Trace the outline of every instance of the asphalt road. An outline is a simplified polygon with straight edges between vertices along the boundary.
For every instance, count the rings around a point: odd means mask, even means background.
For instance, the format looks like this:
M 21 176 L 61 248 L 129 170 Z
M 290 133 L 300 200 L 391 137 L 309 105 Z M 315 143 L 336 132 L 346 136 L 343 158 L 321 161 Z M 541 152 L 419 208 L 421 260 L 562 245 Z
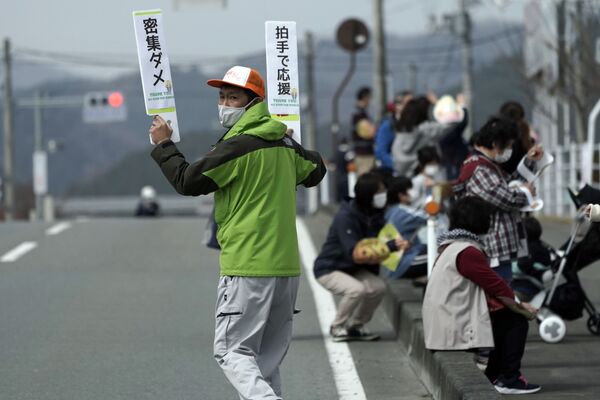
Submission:
M 26 240 L 38 245 L 12 262 L 0 262 L 0 400 L 82 400 L 189 399 L 218 400 L 238 399 L 212 357 L 214 308 L 218 270 L 218 253 L 201 245 L 205 220 L 197 218 L 165 220 L 105 219 L 72 222 L 70 227 L 54 236 L 46 233 L 50 225 L 39 223 L 0 223 L 0 257 Z M 337 393 L 316 314 L 315 304 L 308 284 L 303 280 L 297 306 L 304 311 L 296 317 L 293 342 L 282 369 L 285 399 L 338 399 Z M 367 398 L 373 400 L 430 398 L 413 374 L 402 347 L 395 341 L 389 325 L 381 313 L 372 325 L 384 338 L 378 343 L 355 343 L 350 346 Z
M 523 363 L 522 371 L 529 380 L 543 386 L 543 391 L 533 397 L 548 400 L 591 399 L 595 400 L 600 399 L 600 336 L 594 336 L 589 333 L 586 326 L 588 315 L 584 312 L 584 317 L 574 321 L 567 321 L 567 333 L 564 340 L 557 344 L 547 344 L 541 340 L 537 331 L 538 327 L 535 323 L 530 323 L 530 332 Z M 596 262 L 581 271 L 579 275 L 584 289 L 596 308 L 600 312 L 600 263 Z M 568 239 L 570 232 L 570 226 L 562 223 L 543 221 L 544 233 L 542 238 L 553 246 L 560 246 Z

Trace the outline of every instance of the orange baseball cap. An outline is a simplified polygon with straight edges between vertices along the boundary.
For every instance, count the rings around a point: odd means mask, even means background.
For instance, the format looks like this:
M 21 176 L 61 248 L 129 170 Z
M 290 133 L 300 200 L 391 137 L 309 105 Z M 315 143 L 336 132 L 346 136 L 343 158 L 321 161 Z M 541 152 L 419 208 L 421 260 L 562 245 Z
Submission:
M 265 98 L 264 80 L 263 79 L 257 70 L 251 68 L 240 66 L 234 66 L 228 70 L 222 80 L 217 79 L 213 79 L 206 81 L 209 86 L 220 88 L 224 85 L 230 85 L 239 87 L 250 90 L 260 97 Z

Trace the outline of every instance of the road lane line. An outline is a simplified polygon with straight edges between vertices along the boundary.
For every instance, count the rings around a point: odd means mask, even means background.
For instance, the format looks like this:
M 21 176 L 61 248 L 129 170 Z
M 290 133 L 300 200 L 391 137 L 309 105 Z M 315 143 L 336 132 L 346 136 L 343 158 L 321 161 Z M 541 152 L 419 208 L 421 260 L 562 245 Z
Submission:
M 330 323 L 335 319 L 336 307 L 332 294 L 321 286 L 316 280 L 313 274 L 313 264 L 317 254 L 309 233 L 303 221 L 298 217 L 296 221 L 300 254 L 305 273 L 315 300 L 318 317 L 323 338 L 340 400 L 367 400 L 366 396 L 351 353 L 348 344 L 344 342 L 333 342 L 330 336 L 329 329 Z
M 0 262 L 6 263 L 15 261 L 28 252 L 37 247 L 37 242 L 24 242 L 19 245 L 5 254 L 0 258 Z
M 72 224 L 68 222 L 62 222 L 57 224 L 46 230 L 46 235 L 56 235 L 70 228 L 71 228 Z

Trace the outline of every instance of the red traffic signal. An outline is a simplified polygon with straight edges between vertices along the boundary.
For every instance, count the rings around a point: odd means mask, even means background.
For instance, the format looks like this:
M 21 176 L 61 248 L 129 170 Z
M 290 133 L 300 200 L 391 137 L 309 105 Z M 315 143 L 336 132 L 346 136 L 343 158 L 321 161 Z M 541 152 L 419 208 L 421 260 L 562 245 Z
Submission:
M 120 92 L 111 92 L 108 97 L 108 103 L 111 107 L 116 108 L 120 107 L 123 105 L 124 101 L 124 97 L 122 93 Z

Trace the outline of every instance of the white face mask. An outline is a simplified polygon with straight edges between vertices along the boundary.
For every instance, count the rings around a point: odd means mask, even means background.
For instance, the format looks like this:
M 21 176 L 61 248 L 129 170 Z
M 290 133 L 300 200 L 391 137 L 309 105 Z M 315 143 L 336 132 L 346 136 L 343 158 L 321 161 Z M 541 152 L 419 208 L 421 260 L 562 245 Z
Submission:
M 436 164 L 431 164 L 425 166 L 423 171 L 426 176 L 432 177 L 436 176 L 439 171 L 439 166 Z
M 218 105 L 219 120 L 222 126 L 226 128 L 231 128 L 242 116 L 247 109 L 244 107 L 231 107 L 220 105 Z
M 416 189 L 412 188 L 408 190 L 407 193 L 410 198 L 410 201 L 411 203 L 415 200 L 413 199 L 417 199 L 419 195 L 419 191 Z
M 218 105 L 219 120 L 223 127 L 230 128 L 238 122 L 247 109 L 251 107 L 255 104 L 259 102 L 260 98 L 256 97 L 245 106 L 243 107 L 231 107 L 220 105 Z
M 512 154 L 512 148 L 507 148 L 509 149 L 505 149 L 502 153 L 495 156 L 494 160 L 498 163 L 504 163 L 508 161 L 511 158 Z
M 378 209 L 382 209 L 385 207 L 387 200 L 387 193 L 385 192 L 381 192 L 383 193 L 378 193 L 374 195 L 372 204 L 374 208 Z

